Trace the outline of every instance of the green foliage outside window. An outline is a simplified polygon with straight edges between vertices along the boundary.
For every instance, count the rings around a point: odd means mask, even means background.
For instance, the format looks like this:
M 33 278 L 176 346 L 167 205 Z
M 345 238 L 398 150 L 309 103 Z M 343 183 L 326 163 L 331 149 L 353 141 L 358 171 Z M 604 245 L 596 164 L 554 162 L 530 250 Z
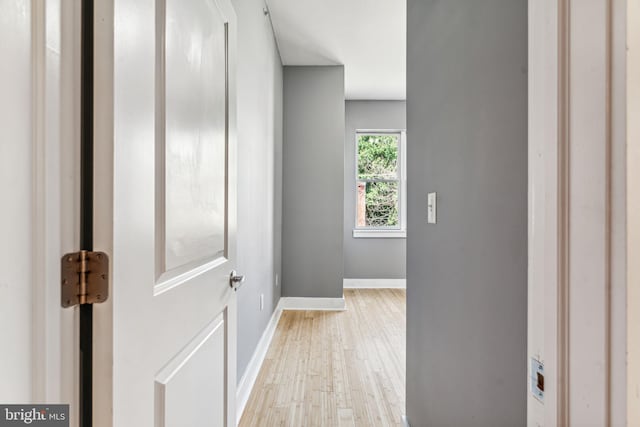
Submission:
M 365 189 L 366 193 L 364 206 L 366 226 L 373 227 L 395 227 L 399 226 L 398 207 L 399 183 L 398 178 L 398 152 L 399 140 L 398 135 L 372 135 L 360 134 L 358 138 L 358 180 L 366 180 Z M 362 205 L 357 207 L 362 210 Z

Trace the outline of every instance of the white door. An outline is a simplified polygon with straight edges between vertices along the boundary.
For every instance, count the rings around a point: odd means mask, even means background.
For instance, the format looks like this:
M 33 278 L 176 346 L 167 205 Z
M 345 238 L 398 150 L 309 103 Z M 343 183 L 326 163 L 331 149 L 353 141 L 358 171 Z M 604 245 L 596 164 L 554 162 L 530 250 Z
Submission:
M 229 0 L 117 0 L 96 3 L 95 82 L 95 210 L 94 249 L 110 254 L 111 286 L 109 302 L 94 306 L 94 426 L 139 427 L 163 426 L 173 427 L 235 426 L 236 348 L 236 298 L 229 279 L 235 266 L 236 206 L 235 77 L 235 16 Z

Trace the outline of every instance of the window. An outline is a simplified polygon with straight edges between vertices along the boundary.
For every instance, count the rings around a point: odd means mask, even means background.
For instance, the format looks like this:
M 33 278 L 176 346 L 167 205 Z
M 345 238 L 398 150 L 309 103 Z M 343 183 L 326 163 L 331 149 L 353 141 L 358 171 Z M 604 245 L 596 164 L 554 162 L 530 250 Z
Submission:
M 355 228 L 353 233 L 354 237 L 405 237 L 405 191 L 406 187 L 404 176 L 404 131 L 357 131 L 356 136 L 356 174 L 355 178 L 356 208 Z

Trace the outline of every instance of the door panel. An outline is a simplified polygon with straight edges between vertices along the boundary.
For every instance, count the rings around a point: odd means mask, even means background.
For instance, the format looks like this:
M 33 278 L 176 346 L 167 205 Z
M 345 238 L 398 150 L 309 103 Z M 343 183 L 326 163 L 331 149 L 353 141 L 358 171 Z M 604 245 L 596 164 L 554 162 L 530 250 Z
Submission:
M 164 95 L 159 93 L 160 109 L 165 108 L 165 134 L 159 133 L 160 150 L 165 153 L 165 189 L 165 270 L 171 270 L 199 260 L 211 260 L 225 255 L 225 234 L 226 194 L 225 190 L 226 120 L 226 25 L 214 1 L 192 0 L 167 0 L 165 17 L 160 16 L 159 28 L 164 27 L 164 31 L 157 31 L 157 43 L 165 46 L 164 60 L 158 66 L 165 69 L 158 74 L 160 82 L 164 84 Z
M 235 16 L 229 0 L 113 0 L 113 6 L 100 9 L 111 16 L 96 16 L 96 23 L 112 20 L 113 44 L 97 42 L 95 56 L 113 69 L 112 81 L 96 79 L 97 93 L 110 88 L 111 95 L 97 97 L 96 116 L 104 117 L 113 111 L 113 138 L 96 135 L 97 153 L 112 153 L 112 163 L 96 157 L 96 186 L 112 191 L 96 192 L 96 203 L 106 209 L 97 209 L 96 229 L 110 229 L 94 242 L 95 248 L 112 254 L 111 300 L 96 307 L 95 353 L 112 355 L 95 361 L 96 426 L 189 427 L 235 425 L 235 383 L 236 297 L 229 285 L 229 274 L 235 268 L 236 198 L 235 91 Z
M 173 359 L 160 372 L 156 379 L 155 385 L 156 395 L 156 413 L 159 426 L 169 426 L 224 425 L 224 401 L 225 333 L 224 316 L 220 315 L 212 322 Z M 193 388 L 199 389 L 198 395 L 193 395 Z

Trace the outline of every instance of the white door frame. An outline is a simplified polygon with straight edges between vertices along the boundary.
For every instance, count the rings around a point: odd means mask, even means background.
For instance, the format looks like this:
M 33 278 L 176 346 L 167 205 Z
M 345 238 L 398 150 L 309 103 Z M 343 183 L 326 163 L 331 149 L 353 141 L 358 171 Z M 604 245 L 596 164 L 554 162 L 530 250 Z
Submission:
M 632 240 L 627 241 L 627 224 L 633 212 L 627 205 L 627 186 L 632 180 L 625 174 L 637 169 L 638 163 L 627 163 L 626 144 L 631 141 L 631 131 L 627 136 L 627 112 L 632 110 L 627 103 L 627 59 L 627 19 L 632 22 L 625 1 L 610 0 L 570 1 L 566 0 L 529 0 L 529 279 L 528 356 L 544 362 L 545 378 L 544 404 L 528 392 L 528 424 L 532 426 L 613 425 L 636 425 L 630 414 L 632 403 L 630 374 L 633 364 L 626 352 L 631 340 L 632 313 L 637 313 L 639 304 L 634 309 L 629 305 L 632 284 L 626 261 L 631 254 Z
M 114 108 L 113 91 L 114 2 L 110 0 L 94 2 L 94 80 L 101 83 L 94 85 L 94 158 L 101 160 L 94 163 L 94 177 L 110 177 L 113 169 Z M 93 407 L 94 426 L 113 426 L 113 414 L 111 409 L 113 398 L 113 374 L 106 367 L 112 367 L 112 347 L 113 327 L 108 314 L 113 311 L 112 298 L 94 307 L 93 334 L 102 338 L 93 341 L 94 368 L 102 367 L 101 375 L 94 375 L 93 394 L 94 402 L 101 402 Z M 108 254 L 113 254 L 113 235 L 111 226 L 98 226 L 108 224 L 112 221 L 113 203 L 113 181 L 109 179 L 94 179 L 94 193 L 102 195 L 94 198 L 94 243 L 95 248 Z
M 640 24 L 640 0 L 627 0 L 627 64 L 626 77 L 627 103 L 626 107 L 627 115 L 627 181 L 627 260 L 640 260 L 640 190 Z M 627 328 L 627 400 L 627 426 L 640 425 L 640 359 L 640 264 L 636 261 L 630 261 L 627 266 L 626 324 Z
M 70 403 L 71 426 L 76 422 L 77 394 L 77 318 L 75 309 L 65 310 L 60 305 L 60 259 L 63 254 L 77 249 L 79 208 L 78 197 L 78 134 L 79 88 L 77 82 L 78 71 L 76 7 L 73 2 L 54 0 L 46 2 L 31 0 L 32 101 L 33 189 L 32 245 L 33 249 L 33 298 L 32 401 L 36 403 Z

